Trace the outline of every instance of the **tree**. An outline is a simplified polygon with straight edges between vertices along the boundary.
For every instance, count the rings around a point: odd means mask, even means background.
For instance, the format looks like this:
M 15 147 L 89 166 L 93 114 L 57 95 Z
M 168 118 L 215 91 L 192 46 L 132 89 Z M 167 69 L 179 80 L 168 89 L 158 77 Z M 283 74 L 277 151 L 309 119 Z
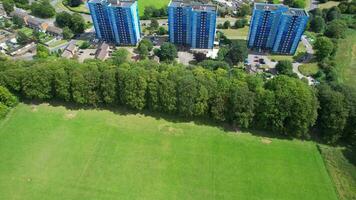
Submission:
M 56 15 L 55 24 L 56 22 L 57 26 L 62 28 L 67 27 L 71 27 L 72 23 L 72 15 L 67 12 L 64 11 L 59 13 Z
M 153 49 L 153 45 L 151 41 L 147 39 L 143 39 L 139 44 L 137 49 L 139 54 L 141 58 L 142 59 L 146 59 L 148 56 L 150 51 Z
M 34 16 L 42 18 L 49 18 L 53 17 L 56 13 L 54 8 L 53 7 L 50 3 L 49 0 L 39 0 L 41 1 L 33 2 L 31 5 L 31 12 Z
M 8 15 L 12 12 L 14 11 L 14 4 L 13 0 L 4 0 L 2 1 L 3 7 L 5 11 Z
M 5 105 L 7 107 L 15 107 L 18 103 L 18 99 L 11 93 L 10 92 L 7 88 L 0 86 L 0 104 Z
M 85 21 L 83 17 L 79 14 L 78 13 L 74 13 L 72 16 L 70 28 L 75 34 L 79 34 L 84 32 L 85 30 Z
M 250 5 L 246 4 L 242 4 L 240 8 L 238 8 L 237 12 L 237 16 L 242 17 L 246 16 L 247 15 L 251 14 L 251 9 Z
M 347 27 L 346 23 L 342 20 L 334 20 L 329 23 L 328 22 L 327 28 L 325 32 L 325 35 L 329 37 L 336 38 L 343 38 L 345 37 L 345 33 L 347 29 Z
M 346 101 L 344 95 L 341 93 L 333 90 L 330 86 L 324 84 L 318 87 L 318 98 L 320 102 L 318 125 L 319 130 L 325 141 L 332 144 L 337 142 L 342 136 L 346 125 L 349 111 L 347 107 Z
M 41 44 L 37 44 L 36 51 L 36 57 L 39 58 L 46 58 L 50 55 L 50 51 L 43 45 Z
M 231 24 L 229 20 L 228 20 L 224 22 L 223 27 L 225 29 L 229 29 L 231 26 Z
M 191 73 L 187 73 L 186 75 L 182 76 L 177 86 L 177 92 L 179 95 L 177 96 L 178 100 L 177 104 L 177 108 L 180 115 L 188 117 L 194 116 L 194 111 L 195 99 L 197 98 L 198 92 L 197 87 L 197 83 L 194 77 Z
M 129 107 L 134 109 L 141 110 L 146 106 L 146 98 L 145 98 L 147 86 L 147 73 L 143 68 L 137 67 L 133 67 L 125 72 L 122 77 L 123 80 L 125 84 L 122 87 L 122 93 L 123 103 Z
M 323 18 L 319 16 L 316 16 L 311 20 L 310 25 L 310 30 L 317 33 L 321 33 L 324 32 L 325 28 L 326 25 L 324 20 Z
M 152 51 L 153 47 L 153 43 L 148 39 L 142 39 L 139 44 L 140 45 L 138 46 L 143 45 L 147 46 L 148 50 L 151 51 Z
M 315 42 L 314 47 L 316 51 L 315 55 L 319 61 L 324 60 L 324 59 L 329 57 L 333 51 L 334 45 L 332 41 L 329 38 L 325 37 L 318 37 Z
M 17 37 L 16 38 L 18 43 L 22 45 L 24 45 L 30 42 L 31 39 L 22 31 L 20 31 L 17 33 Z
M 165 35 L 169 32 L 163 27 L 159 27 L 159 28 L 157 32 L 158 35 Z
M 282 2 L 284 3 L 283 4 L 287 5 L 291 7 L 298 8 L 304 8 L 305 6 L 305 0 L 286 0 Z
M 69 0 L 67 1 L 69 6 L 73 7 L 77 7 L 83 3 L 81 0 Z
M 67 27 L 65 27 L 64 26 L 63 31 L 62 35 L 63 33 L 63 38 L 66 39 L 71 39 L 74 35 L 71 30 Z
M 231 45 L 227 54 L 225 58 L 226 62 L 230 63 L 234 65 L 239 64 L 237 63 L 242 62 L 247 58 L 248 52 L 247 45 L 243 42 L 238 42 L 234 41 Z
M 239 85 L 233 84 L 230 90 L 229 105 L 230 121 L 231 121 L 233 125 L 243 128 L 247 128 L 251 126 L 250 125 L 252 121 L 254 116 L 255 102 L 255 96 L 253 92 L 249 91 L 247 85 Z
M 141 59 L 146 59 L 148 57 L 149 53 L 148 47 L 144 44 L 142 44 L 138 46 L 138 52 L 140 56 Z
M 117 90 L 118 92 L 117 83 L 117 69 L 115 68 L 110 68 L 106 66 L 102 72 L 101 76 L 100 87 L 101 95 L 103 99 L 103 102 L 107 104 L 112 104 L 116 102 L 117 102 Z
M 279 60 L 276 66 L 276 69 L 279 74 L 287 75 L 290 76 L 294 74 L 293 70 L 293 66 L 291 61 L 287 60 L 281 60 L 280 62 Z
M 21 28 L 24 26 L 24 22 L 23 19 L 17 16 L 13 16 L 12 19 L 12 20 L 14 24 L 15 26 L 16 24 L 16 28 L 20 29 Z
M 72 97 L 74 102 L 80 104 L 93 105 L 95 106 L 99 104 L 102 100 L 100 97 L 101 93 L 100 88 L 100 76 L 101 74 L 97 66 L 90 63 L 89 63 L 76 68 L 71 72 L 71 81 Z
M 196 60 L 197 63 L 199 63 L 205 60 L 206 58 L 207 60 L 206 54 L 202 52 L 195 52 L 193 55 L 195 60 Z
M 38 66 L 31 69 L 26 70 L 25 75 L 22 80 L 22 90 L 24 94 L 25 97 L 29 99 L 34 99 L 43 100 L 50 99 L 53 97 L 52 84 L 53 78 L 53 74 L 51 70 L 43 64 Z
M 175 69 L 170 69 L 170 71 L 164 71 L 159 74 L 158 81 L 158 88 L 159 106 L 161 111 L 169 113 L 175 113 L 177 109 L 177 93 L 176 88 L 177 82 L 172 78 L 176 75 L 174 71 L 173 70 Z
M 174 61 L 178 54 L 177 50 L 174 44 L 166 42 L 162 44 L 160 49 L 159 49 L 155 52 L 156 54 L 160 59 L 160 61 L 165 61 L 170 62 Z
M 153 30 L 157 30 L 159 28 L 159 24 L 157 20 L 156 19 L 152 19 L 150 24 L 150 28 L 153 32 Z
M 259 92 L 258 99 L 258 106 L 256 110 L 256 124 L 265 129 L 274 131 L 281 134 L 296 137 L 309 137 L 309 128 L 314 125 L 317 117 L 317 112 L 318 104 L 316 96 L 312 88 L 302 81 L 298 79 L 285 76 L 279 76 L 267 82 L 265 86 L 266 90 Z
M 14 0 L 16 7 L 18 7 L 24 9 L 29 9 L 29 0 Z
M 326 20 L 328 21 L 332 21 L 341 17 L 341 12 L 339 8 L 335 6 L 331 8 L 327 11 L 326 16 Z
M 67 102 L 71 100 L 71 90 L 70 92 L 71 87 L 71 83 L 69 73 L 68 71 L 63 68 L 65 67 L 63 67 L 56 69 L 54 72 L 54 93 L 55 97 L 62 100 L 67 101 Z M 63 62 L 59 63 L 62 64 L 62 63 Z
M 112 56 L 112 60 L 114 64 L 118 66 L 124 63 L 128 62 L 129 57 L 129 53 L 128 50 L 127 50 L 123 48 L 119 48 L 119 49 L 113 52 Z
M 236 20 L 234 24 L 234 28 L 236 28 L 236 29 L 245 27 L 245 24 L 246 26 L 248 22 L 247 19 L 243 18 L 245 19 L 240 19 Z

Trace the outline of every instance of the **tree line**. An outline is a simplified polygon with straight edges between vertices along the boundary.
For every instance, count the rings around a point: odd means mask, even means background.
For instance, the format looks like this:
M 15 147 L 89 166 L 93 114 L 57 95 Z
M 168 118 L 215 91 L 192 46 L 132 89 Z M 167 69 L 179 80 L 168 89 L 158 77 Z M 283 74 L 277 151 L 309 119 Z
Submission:
M 257 75 L 249 75 L 239 69 L 234 68 L 226 69 L 217 67 L 213 70 L 197 66 L 185 66 L 177 64 L 159 63 L 147 60 L 135 63 L 131 63 L 124 60 L 109 60 L 105 62 L 94 60 L 89 60 L 81 64 L 76 61 L 59 59 L 45 60 L 39 59 L 35 61 L 15 61 L 7 60 L 0 63 L 0 85 L 5 87 L 22 98 L 47 101 L 52 99 L 84 105 L 95 105 L 122 106 L 139 111 L 144 110 L 178 115 L 188 118 L 208 118 L 221 123 L 228 123 L 234 127 L 260 129 L 290 137 L 307 138 L 313 137 L 310 130 L 315 128 L 319 130 L 319 136 L 327 142 L 334 143 L 343 139 L 355 136 L 354 126 L 355 122 L 355 97 L 344 86 L 332 90 L 329 85 L 321 86 L 318 90 L 309 86 L 299 79 L 282 75 L 270 80 L 265 80 Z

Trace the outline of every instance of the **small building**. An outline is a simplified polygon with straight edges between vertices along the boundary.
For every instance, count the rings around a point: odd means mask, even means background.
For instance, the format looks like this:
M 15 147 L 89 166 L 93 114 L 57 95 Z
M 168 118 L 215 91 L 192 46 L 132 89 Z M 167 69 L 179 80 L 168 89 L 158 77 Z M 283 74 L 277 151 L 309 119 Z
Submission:
M 54 37 L 59 38 L 63 38 L 63 30 L 60 28 L 53 26 L 48 26 L 46 30 L 46 33 Z
M 48 25 L 48 24 L 41 21 L 37 18 L 30 16 L 28 16 L 25 21 L 25 24 L 29 27 L 35 30 L 36 31 L 43 31 L 43 32 L 47 29 Z
M 104 42 L 98 47 L 97 52 L 95 58 L 100 60 L 104 60 L 108 58 L 109 57 L 109 53 L 110 47 L 106 42 Z
M 62 54 L 63 59 L 64 58 L 68 58 L 67 59 L 73 58 L 77 51 L 77 45 L 76 47 L 75 42 L 71 42 L 64 50 Z

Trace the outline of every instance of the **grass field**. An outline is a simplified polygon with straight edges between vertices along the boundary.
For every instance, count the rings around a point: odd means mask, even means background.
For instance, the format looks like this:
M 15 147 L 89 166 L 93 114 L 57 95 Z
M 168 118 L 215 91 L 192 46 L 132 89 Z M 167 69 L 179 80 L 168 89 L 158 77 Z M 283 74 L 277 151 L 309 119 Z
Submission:
M 288 60 L 292 62 L 296 59 L 293 58 L 297 58 L 297 55 L 302 54 L 304 54 L 306 51 L 306 47 L 302 44 L 304 43 L 300 42 L 297 49 L 295 54 L 294 56 L 290 55 L 276 55 L 278 54 L 274 55 L 268 55 L 268 58 L 272 60 L 278 61 L 283 60 Z
M 334 6 L 339 6 L 337 5 L 341 2 L 335 1 L 327 1 L 326 3 L 318 4 L 318 7 L 321 9 L 326 9 L 330 8 Z
M 339 200 L 352 200 L 356 199 L 356 165 L 355 167 L 356 161 L 356 152 L 352 152 L 348 150 L 340 148 L 334 148 L 325 146 L 321 146 L 320 149 L 329 173 L 333 179 L 339 195 Z M 354 160 L 350 160 L 351 157 Z
M 304 64 L 299 66 L 299 70 L 302 74 L 306 76 L 310 76 L 314 75 L 319 71 L 319 67 L 317 63 L 306 63 L 308 64 Z
M 236 39 L 247 40 L 247 39 L 249 28 L 248 26 L 243 27 L 245 28 L 233 29 L 219 29 L 219 31 L 223 32 L 225 36 L 229 39 L 235 40 Z
M 142 16 L 143 16 L 145 7 L 148 6 L 153 6 L 157 8 L 160 8 L 165 7 L 169 4 L 170 0 L 138 0 L 139 15 Z
M 109 111 L 81 110 L 68 110 L 62 107 L 52 107 L 47 105 L 33 106 L 20 104 L 0 124 L 0 199 L 42 200 L 47 199 L 93 199 L 97 200 L 106 199 L 230 199 L 319 200 L 336 200 L 337 198 L 333 185 L 315 144 L 310 142 L 269 139 L 253 136 L 247 133 L 225 132 L 219 128 L 205 125 L 197 125 L 192 122 L 172 122 L 139 114 L 115 114 Z
M 336 54 L 335 59 L 340 79 L 339 81 L 356 88 L 356 35 L 356 31 L 354 30 L 348 30 L 346 34 L 346 38 L 345 39 L 341 39 L 338 44 L 338 50 Z

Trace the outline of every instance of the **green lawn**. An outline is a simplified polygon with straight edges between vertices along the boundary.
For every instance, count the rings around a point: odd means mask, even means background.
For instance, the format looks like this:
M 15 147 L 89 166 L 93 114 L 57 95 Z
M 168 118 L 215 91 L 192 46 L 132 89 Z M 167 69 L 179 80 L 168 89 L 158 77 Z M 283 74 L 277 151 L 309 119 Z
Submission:
M 253 136 L 247 133 L 224 132 L 221 128 L 204 125 L 197 125 L 192 122 L 173 122 L 140 114 L 117 114 L 107 111 L 85 110 L 68 110 L 62 107 L 52 107 L 47 105 L 33 106 L 20 104 L 0 124 L 0 199 L 42 200 L 47 199 L 93 199 L 97 200 L 106 199 L 225 199 L 324 200 L 336 200 L 337 196 L 322 159 L 314 143 L 292 140 L 269 139 Z
M 34 31 L 30 28 L 26 27 L 22 27 L 22 28 L 18 30 L 24 33 L 28 36 L 32 36 L 33 32 Z
M 339 71 L 340 81 L 348 85 L 356 88 L 356 31 L 351 29 L 347 31 L 345 39 L 341 39 L 338 44 L 338 50 L 335 57 L 336 62 L 338 71 Z
M 326 9 L 330 8 L 334 6 L 339 6 L 337 5 L 341 2 L 335 1 L 327 1 L 326 3 L 318 4 L 318 7 L 321 9 Z
M 139 15 L 142 16 L 143 16 L 145 7 L 148 6 L 153 6 L 157 8 L 167 7 L 170 1 L 171 0 L 138 0 Z
M 238 39 L 247 40 L 247 39 L 249 28 L 248 26 L 243 27 L 245 28 L 235 29 L 220 29 L 218 30 L 224 33 L 224 34 L 228 39 L 232 39 L 233 40 Z
M 59 46 L 64 44 L 68 42 L 68 40 L 57 40 L 55 41 L 50 43 L 49 46 L 51 48 Z
M 306 53 L 306 49 L 302 42 L 300 42 L 296 51 L 295 55 L 268 55 L 268 58 L 272 60 L 278 61 L 283 60 L 288 60 L 292 62 L 298 57 L 303 54 Z
M 306 63 L 308 64 L 304 64 L 300 66 L 299 65 L 299 70 L 302 74 L 306 76 L 310 76 L 314 75 L 319 71 L 319 67 L 317 63 Z
M 356 199 L 356 168 L 355 164 L 356 160 L 356 152 L 352 152 L 349 150 L 338 148 L 334 148 L 323 146 L 321 146 L 320 149 L 329 173 L 333 179 L 339 195 L 339 200 L 351 200 Z M 350 160 L 351 157 L 355 160 Z M 354 164 L 351 163 L 354 162 Z

